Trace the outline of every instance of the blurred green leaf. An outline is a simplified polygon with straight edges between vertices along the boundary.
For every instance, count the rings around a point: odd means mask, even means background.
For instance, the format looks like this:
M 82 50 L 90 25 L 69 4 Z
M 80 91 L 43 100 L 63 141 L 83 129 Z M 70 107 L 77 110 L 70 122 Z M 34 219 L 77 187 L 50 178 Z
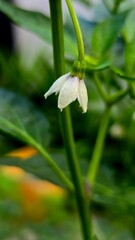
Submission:
M 113 72 L 117 74 L 117 75 L 123 79 L 131 81 L 135 81 L 135 73 L 133 77 L 128 75 L 128 74 L 121 69 L 119 68 L 111 67 L 113 68 L 111 68 Z
M 86 70 L 90 71 L 95 70 L 101 70 L 105 69 L 109 67 L 111 63 L 109 60 L 110 59 L 104 59 L 101 61 L 97 61 L 97 59 L 96 59 L 91 56 L 87 56 L 85 57 L 86 65 Z
M 101 215 L 96 215 L 94 221 L 94 230 L 95 230 L 97 237 L 98 235 L 99 240 L 109 240 L 107 239 L 114 240 L 132 240 L 134 239 L 132 233 L 130 233 L 130 229 L 129 231 L 127 224 L 123 229 L 123 225 L 120 226 L 120 225 L 119 221 L 123 220 L 121 219 L 120 218 L 118 222 L 116 219 L 116 215 L 115 214 L 114 218 L 108 219 L 108 218 Z M 126 218 L 127 220 L 127 216 L 125 214 Z
M 126 72 L 127 74 L 132 76 L 133 74 L 135 77 L 135 37 L 134 40 L 131 42 L 126 44 L 125 49 L 125 66 Z
M 125 22 L 122 32 L 124 37 L 126 41 L 127 42 L 129 43 L 133 41 L 134 39 L 135 41 L 135 26 L 134 22 L 135 16 L 135 9 L 132 9 L 129 13 L 125 21 Z
M 116 16 L 114 16 L 108 19 L 101 23 L 100 23 L 95 27 L 92 38 L 92 52 L 98 57 L 102 56 L 102 55 L 107 53 L 110 49 L 112 46 L 114 42 L 117 38 L 121 30 L 124 23 L 125 18 L 127 14 L 128 13 L 124 12 Z
M 26 98 L 9 91 L 1 88 L 0 91 L 0 106 L 1 104 L 0 111 L 0 130 L 5 133 L 9 134 L 16 137 L 25 142 L 29 142 L 27 140 L 31 137 L 44 146 L 48 145 L 50 140 L 49 125 L 48 121 L 44 115 L 39 109 Z
M 26 160 L 18 159 L 20 158 L 5 157 L 1 157 L 0 160 L 0 165 L 16 166 L 21 168 L 27 172 L 33 174 L 39 178 L 42 179 L 47 180 L 60 186 L 64 187 L 64 186 L 56 175 L 53 171 L 48 165 L 46 161 L 39 155 L 37 155 L 33 157 Z M 64 155 L 55 154 L 51 156 L 55 159 L 55 161 L 67 175 L 69 175 L 68 168 L 66 163 L 66 159 L 64 156 Z
M 51 36 L 50 23 L 49 18 L 40 13 L 36 12 L 28 11 L 20 8 L 14 5 L 9 3 L 9 2 L 4 0 L 0 0 L 0 10 L 8 16 L 12 21 L 18 25 L 27 29 L 35 33 L 40 37 L 47 41 L 47 42 L 51 42 Z
M 1 11 L 9 17 L 11 21 L 12 21 L 16 24 L 34 33 L 45 41 L 46 41 L 49 43 L 53 42 L 52 41 L 51 32 L 51 28 L 50 19 L 41 13 L 32 11 L 25 10 L 18 7 L 4 0 L 0 0 L 0 11 Z M 74 42 L 66 32 L 65 33 L 65 44 L 66 52 L 71 55 L 71 56 L 76 55 L 76 46 Z
M 103 2 L 107 9 L 110 11 L 113 9 L 114 1 L 112 0 L 103 0 Z
M 95 235 L 94 234 L 93 240 L 99 240 L 99 238 Z
M 59 179 L 56 174 L 55 175 L 53 171 L 51 168 L 47 163 L 47 161 L 44 161 L 43 157 L 40 155 L 36 155 L 33 157 L 29 158 L 25 160 L 20 159 L 6 156 L 0 157 L 0 165 L 3 165 L 16 166 L 21 168 L 27 172 L 33 174 L 38 177 L 38 178 L 47 180 L 60 186 L 64 187 L 64 186 Z M 68 167 L 66 158 L 65 154 L 61 153 L 52 153 L 51 156 L 55 161 L 55 162 L 65 174 L 66 176 L 70 178 L 70 173 Z M 81 168 L 84 174 L 87 170 L 87 162 L 83 160 L 81 160 L 80 165 L 81 163 Z
M 129 187 L 128 189 L 127 187 L 124 193 L 124 196 L 129 203 L 135 205 L 135 188 L 133 187 Z

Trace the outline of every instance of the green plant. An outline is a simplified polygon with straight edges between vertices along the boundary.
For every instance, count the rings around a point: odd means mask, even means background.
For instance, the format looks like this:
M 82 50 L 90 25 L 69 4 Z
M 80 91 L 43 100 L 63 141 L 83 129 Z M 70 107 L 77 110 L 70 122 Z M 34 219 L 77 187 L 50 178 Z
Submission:
M 72 21 L 77 42 L 78 51 L 76 51 L 76 43 L 66 28 L 63 32 L 63 26 L 61 0 L 49 0 L 51 16 L 51 28 L 50 25 L 50 19 L 39 13 L 24 10 L 10 4 L 6 1 L 0 0 L 0 9 L 11 18 L 13 22 L 35 33 L 46 41 L 51 42 L 51 30 L 52 28 L 53 50 L 55 76 L 57 80 L 52 86 L 45 95 L 47 98 L 50 94 L 59 92 L 58 107 L 62 110 L 59 114 L 60 123 L 64 146 L 71 177 L 67 175 L 66 170 L 62 168 L 62 163 L 57 162 L 56 155 L 51 154 L 47 149 L 49 136 L 48 135 L 48 121 L 42 113 L 36 109 L 34 105 L 26 104 L 22 99 L 17 103 L 19 96 L 10 96 L 10 100 L 15 99 L 14 110 L 11 109 L 7 101 L 3 100 L 3 107 L 0 113 L 0 129 L 1 131 L 14 137 L 35 148 L 43 158 L 40 162 L 38 158 L 29 160 L 25 163 L 21 163 L 18 159 L 5 159 L 0 161 L 1 164 L 5 163 L 11 165 L 16 165 L 44 179 L 48 179 L 66 188 L 75 195 L 82 228 L 82 235 L 85 240 L 97 239 L 93 232 L 90 202 L 91 194 L 95 198 L 94 191 L 101 195 L 102 200 L 107 204 L 107 198 L 110 197 L 112 201 L 117 200 L 117 207 L 121 201 L 120 192 L 116 189 L 110 189 L 104 183 L 96 181 L 103 152 L 104 144 L 109 124 L 109 120 L 113 121 L 117 120 L 117 114 L 113 113 L 113 109 L 120 112 L 121 108 L 120 101 L 124 101 L 127 103 L 134 101 L 134 85 L 135 75 L 134 71 L 135 61 L 134 27 L 132 23 L 134 11 L 126 5 L 126 10 L 120 10 L 126 1 L 114 1 L 109 5 L 104 1 L 110 12 L 110 16 L 105 19 L 101 23 L 97 21 L 91 34 L 91 44 L 90 55 L 88 49 L 85 54 L 82 34 L 78 20 L 71 0 L 66 0 Z M 88 103 L 87 90 L 84 83 L 85 76 L 90 80 L 92 79 L 96 87 L 98 95 L 97 105 L 102 102 L 103 109 L 99 129 L 95 143 L 92 150 L 92 155 L 84 175 L 82 171 L 80 162 L 78 156 L 73 133 L 70 109 L 67 105 L 77 99 L 84 112 L 90 111 Z M 132 200 L 125 194 L 123 201 L 132 206 Z M 49 171 L 46 167 L 46 163 L 57 178 L 50 176 Z M 88 87 L 88 95 L 91 94 L 91 83 L 89 80 Z M 26 117 L 32 108 L 32 115 L 28 120 Z M 70 69 L 68 75 L 65 76 L 65 68 Z M 1 91 L 1 100 L 7 93 Z M 65 54 L 65 50 L 72 57 L 69 59 Z M 22 102 L 22 109 L 25 109 L 25 114 L 20 111 Z M 74 116 L 80 121 L 81 115 Z M 89 124 L 89 116 L 84 120 Z M 65 49 L 64 51 L 64 34 L 65 36 Z M 7 111 L 10 116 L 7 118 Z M 78 52 L 77 59 L 75 53 Z M 26 126 L 31 124 L 31 128 Z M 67 64 L 65 65 L 65 59 Z

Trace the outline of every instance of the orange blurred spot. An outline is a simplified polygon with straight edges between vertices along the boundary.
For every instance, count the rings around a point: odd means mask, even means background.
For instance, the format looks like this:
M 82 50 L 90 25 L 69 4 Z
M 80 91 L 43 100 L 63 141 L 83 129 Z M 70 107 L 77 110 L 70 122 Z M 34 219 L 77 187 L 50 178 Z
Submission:
M 39 219 L 43 217 L 43 209 L 42 202 L 40 197 L 37 193 L 35 184 L 33 182 L 29 181 L 30 182 L 24 181 L 20 183 L 20 190 L 21 204 L 25 218 L 30 219 Z
M 24 208 L 28 215 L 32 213 L 33 215 L 34 208 L 39 205 L 40 199 L 42 199 L 42 197 L 51 197 L 55 196 L 64 197 L 66 193 L 62 188 L 47 181 L 39 180 L 32 179 L 27 177 L 28 176 L 26 172 L 20 168 L 19 167 L 11 166 L 4 166 L 0 167 L 1 170 L 6 176 L 16 178 L 21 178 L 21 182 L 19 183 L 22 197 L 22 206 L 24 203 Z M 18 149 L 7 154 L 7 156 L 14 157 L 18 157 L 22 159 L 22 160 L 26 160 L 31 157 L 35 155 L 36 155 L 37 151 L 34 148 L 30 147 L 24 147 L 20 149 Z M 37 214 L 41 215 L 41 212 L 39 208 Z
M 7 154 L 6 156 L 15 157 L 22 158 L 20 159 L 24 160 L 33 156 L 38 152 L 33 148 L 28 146 L 25 147 L 23 147 L 19 149 L 13 151 Z M 1 171 L 8 176 L 15 177 L 23 177 L 26 173 L 25 171 L 18 167 L 14 166 L 2 166 L 1 168 L 0 166 Z
M 29 158 L 33 156 L 37 153 L 37 150 L 31 147 L 26 147 L 28 146 L 24 147 L 23 147 L 19 149 L 13 151 L 7 154 L 7 156 L 14 157 L 18 157 L 25 160 L 25 159 Z
M 46 199 L 52 199 L 52 197 L 56 196 L 60 199 L 62 199 L 65 195 L 65 194 L 64 190 L 57 186 L 56 186 L 53 184 L 46 181 L 32 180 L 32 178 L 29 182 L 25 180 L 20 183 L 21 204 L 22 206 L 23 212 L 25 216 L 25 218 L 30 219 L 34 219 L 36 220 L 41 219 L 46 216 L 48 216 L 49 212 L 48 206 L 47 202 L 43 201 Z
M 26 174 L 25 171 L 18 167 L 12 166 L 1 166 L 0 169 L 3 174 L 8 176 L 17 178 L 21 178 Z

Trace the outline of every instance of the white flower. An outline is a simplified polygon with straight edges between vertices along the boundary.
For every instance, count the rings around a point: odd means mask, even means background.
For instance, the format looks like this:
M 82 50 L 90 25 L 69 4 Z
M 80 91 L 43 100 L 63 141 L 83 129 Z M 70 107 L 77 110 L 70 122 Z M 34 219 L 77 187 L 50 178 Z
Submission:
M 67 73 L 56 80 L 50 88 L 44 95 L 45 99 L 50 95 L 53 93 L 59 94 L 58 101 L 58 107 L 62 112 L 62 109 L 69 105 L 69 104 L 77 99 L 78 99 L 79 103 L 83 110 L 83 112 L 84 114 L 87 110 L 88 99 L 87 90 L 83 79 L 81 80 L 76 76 L 71 76 L 70 73 Z

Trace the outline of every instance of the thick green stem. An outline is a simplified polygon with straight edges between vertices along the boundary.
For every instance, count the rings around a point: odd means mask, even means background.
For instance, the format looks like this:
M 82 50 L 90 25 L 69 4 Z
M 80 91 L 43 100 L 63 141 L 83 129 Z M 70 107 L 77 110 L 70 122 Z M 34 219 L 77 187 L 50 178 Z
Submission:
M 84 187 L 82 174 L 80 168 L 76 153 L 74 139 L 73 140 L 73 135 L 71 123 L 69 108 L 64 111 L 66 112 L 60 113 L 60 119 L 62 130 L 64 142 L 66 150 L 69 167 L 74 185 L 75 187 L 75 191 L 77 203 L 80 215 L 82 225 L 83 235 L 85 240 L 90 240 L 92 239 L 91 228 L 90 218 L 89 201 L 86 195 Z
M 119 7 L 121 3 L 123 0 L 115 0 L 114 2 L 114 6 L 112 10 L 113 15 L 114 14 L 118 14 L 117 13 L 119 9 Z
M 83 59 L 84 61 L 84 46 L 83 39 L 79 23 L 77 18 L 76 13 L 72 4 L 72 0 L 66 0 L 67 5 L 70 13 L 70 17 L 71 16 L 75 31 L 77 40 L 78 48 L 78 55 L 79 53 L 78 60 L 82 61 Z
M 105 138 L 107 130 L 109 119 L 110 107 L 109 107 L 105 109 L 104 115 L 100 124 L 99 130 L 97 138 L 93 152 L 92 158 L 90 164 L 88 171 L 87 178 L 90 183 L 92 186 L 94 185 L 97 174 L 97 173 L 99 166 L 101 158 L 104 145 Z
M 90 220 L 89 205 L 88 200 L 85 193 L 81 171 L 77 157 L 76 153 L 74 140 L 73 135 L 72 126 L 69 108 L 64 109 L 60 114 L 60 119 L 62 131 L 63 138 L 66 152 L 69 166 L 71 174 L 75 189 L 75 194 L 79 212 L 82 225 L 82 229 L 83 235 L 85 240 L 90 240 L 92 239 L 91 228 Z M 65 71 L 64 46 L 63 34 L 62 17 L 61 0 L 49 0 L 50 4 L 50 8 L 52 25 L 53 48 L 54 50 L 54 61 L 56 77 L 57 78 L 66 72 Z

